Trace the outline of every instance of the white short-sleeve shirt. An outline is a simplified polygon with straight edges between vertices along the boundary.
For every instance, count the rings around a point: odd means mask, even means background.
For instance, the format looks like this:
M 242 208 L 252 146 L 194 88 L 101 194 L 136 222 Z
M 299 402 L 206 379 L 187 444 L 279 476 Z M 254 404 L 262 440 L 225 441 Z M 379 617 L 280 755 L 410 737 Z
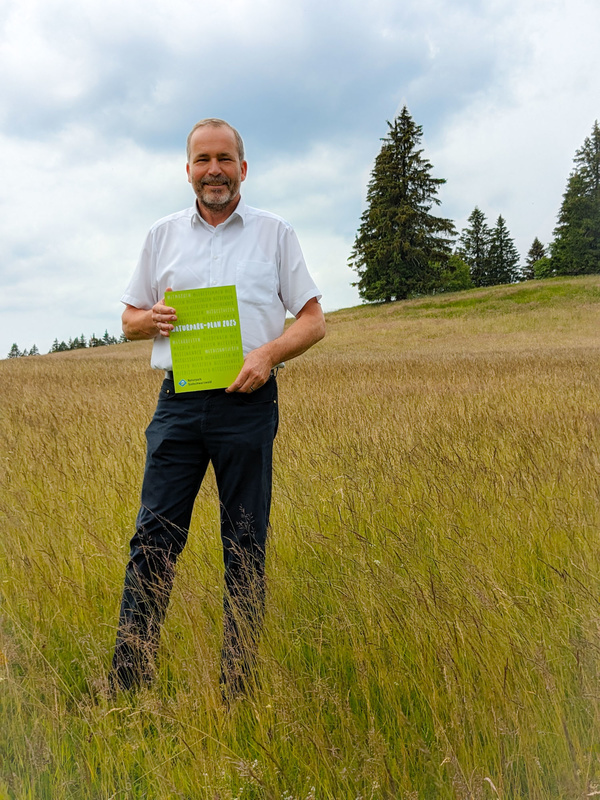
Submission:
M 153 225 L 148 234 L 134 274 L 120 301 L 137 308 L 148 309 L 164 297 L 166 289 L 179 290 L 236 285 L 244 354 L 282 335 L 287 310 L 295 316 L 309 300 L 321 296 L 307 269 L 298 240 L 291 226 L 277 215 L 247 206 L 241 198 L 237 207 L 226 221 L 213 228 L 200 215 L 195 206 L 161 219 Z M 169 338 L 158 336 L 154 341 L 151 364 L 154 369 L 172 370 Z

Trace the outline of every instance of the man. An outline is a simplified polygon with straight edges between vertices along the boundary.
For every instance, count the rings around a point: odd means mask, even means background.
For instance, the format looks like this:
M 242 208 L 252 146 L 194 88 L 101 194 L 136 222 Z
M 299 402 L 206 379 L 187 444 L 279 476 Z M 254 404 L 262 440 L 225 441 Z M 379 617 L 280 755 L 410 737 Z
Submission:
M 128 339 L 153 339 L 152 367 L 166 371 L 154 417 L 147 430 L 147 457 L 135 534 L 132 539 L 110 679 L 113 688 L 132 689 L 151 680 L 158 641 L 171 590 L 176 560 L 186 543 L 193 505 L 209 462 L 213 464 L 219 492 L 225 573 L 223 646 L 221 656 L 221 681 L 226 697 L 243 692 L 252 669 L 263 614 L 265 550 L 271 498 L 272 447 L 278 424 L 276 366 L 306 351 L 326 334 L 319 291 L 308 274 L 293 228 L 277 216 L 246 206 L 239 193 L 247 172 L 242 140 L 237 131 L 221 119 L 204 119 L 192 129 L 187 142 L 187 176 L 197 198 L 193 207 L 158 221 L 149 232 L 135 272 L 124 296 L 123 330 Z M 164 292 L 236 284 L 245 362 L 229 388 L 174 394 L 169 338 L 177 318 Z M 286 309 L 296 318 L 284 332 Z

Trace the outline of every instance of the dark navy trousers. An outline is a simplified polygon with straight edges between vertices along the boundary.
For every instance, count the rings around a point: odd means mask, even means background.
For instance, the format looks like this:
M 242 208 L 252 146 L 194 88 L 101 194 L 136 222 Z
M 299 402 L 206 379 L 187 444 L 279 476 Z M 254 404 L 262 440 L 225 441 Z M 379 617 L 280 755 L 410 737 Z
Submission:
M 159 637 L 173 583 L 176 560 L 186 544 L 193 507 L 209 462 L 213 464 L 219 493 L 221 532 L 225 572 L 223 645 L 221 656 L 221 680 L 226 691 L 242 691 L 253 664 L 264 611 L 265 581 L 265 551 L 271 499 L 273 441 L 278 427 L 277 385 L 273 376 L 254 393 L 226 393 L 222 389 L 175 394 L 173 381 L 168 379 L 163 382 L 154 416 L 146 431 L 147 457 L 135 534 L 131 540 L 114 655 L 110 677 L 113 688 L 131 689 L 151 680 Z

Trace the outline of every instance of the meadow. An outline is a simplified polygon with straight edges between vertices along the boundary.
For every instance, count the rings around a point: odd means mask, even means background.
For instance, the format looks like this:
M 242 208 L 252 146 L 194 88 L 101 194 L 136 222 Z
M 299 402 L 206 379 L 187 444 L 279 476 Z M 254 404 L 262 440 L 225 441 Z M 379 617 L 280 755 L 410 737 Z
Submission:
M 198 497 L 189 543 L 180 564 L 163 635 L 157 684 L 133 697 L 109 698 L 106 677 L 113 646 L 123 575 L 142 477 L 145 430 L 162 377 L 150 370 L 148 342 L 0 361 L 0 800 L 259 800 L 577 799 L 600 796 L 600 276 L 589 276 L 477 290 L 328 314 L 328 337 L 306 355 L 288 364 L 279 376 L 281 424 L 276 444 L 272 530 L 268 554 L 268 610 L 258 669 L 261 687 L 249 698 L 224 709 L 218 689 L 222 572 L 214 481 L 209 475 Z

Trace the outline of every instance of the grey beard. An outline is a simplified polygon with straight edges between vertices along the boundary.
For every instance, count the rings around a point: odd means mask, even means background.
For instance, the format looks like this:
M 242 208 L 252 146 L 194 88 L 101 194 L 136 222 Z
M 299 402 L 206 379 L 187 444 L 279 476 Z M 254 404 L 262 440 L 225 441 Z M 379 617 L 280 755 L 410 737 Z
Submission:
M 233 196 L 230 185 L 229 183 L 223 184 L 212 184 L 208 183 L 201 186 L 200 201 L 203 206 L 210 210 L 217 211 L 226 207 L 230 202 Z M 212 196 L 207 192 L 205 192 L 205 186 L 220 185 L 227 189 L 227 190 L 221 199 L 208 199 Z
M 217 211 L 221 210 L 227 206 L 232 199 L 229 194 L 225 199 L 217 201 L 215 200 L 208 201 L 202 198 L 200 201 L 201 205 L 208 209 L 212 211 Z

